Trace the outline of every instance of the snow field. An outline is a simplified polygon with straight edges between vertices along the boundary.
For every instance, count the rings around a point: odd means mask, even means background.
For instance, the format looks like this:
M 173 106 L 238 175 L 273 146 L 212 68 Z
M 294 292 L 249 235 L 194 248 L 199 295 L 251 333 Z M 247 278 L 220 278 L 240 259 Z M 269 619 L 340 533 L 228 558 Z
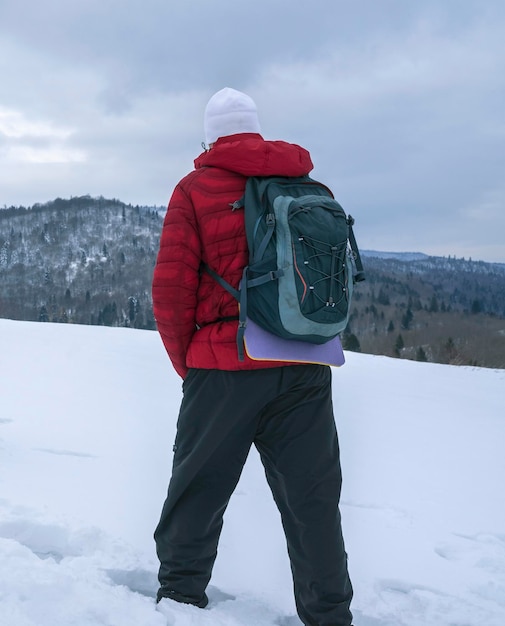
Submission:
M 210 605 L 204 610 L 163 601 L 157 610 L 155 602 L 157 563 L 152 536 L 167 488 L 181 387 L 155 332 L 0 320 L 0 623 L 4 626 L 193 626 L 297 626 L 283 532 L 256 453 L 253 449 L 227 512 L 219 552 L 209 592 Z M 342 514 L 350 569 L 355 590 L 355 626 L 503 626 L 505 622 L 505 503 L 502 486 L 505 475 L 505 371 L 452 367 L 346 353 L 347 365 L 333 371 L 334 406 L 340 441 L 344 479 Z

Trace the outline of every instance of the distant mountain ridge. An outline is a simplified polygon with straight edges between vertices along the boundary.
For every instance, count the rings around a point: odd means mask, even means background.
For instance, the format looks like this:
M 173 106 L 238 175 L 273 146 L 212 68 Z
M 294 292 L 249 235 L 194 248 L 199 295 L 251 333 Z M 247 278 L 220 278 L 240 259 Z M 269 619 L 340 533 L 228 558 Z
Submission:
M 425 262 L 429 261 L 434 263 L 446 261 L 453 261 L 472 264 L 476 264 L 477 267 L 484 267 L 495 266 L 500 269 L 505 269 L 505 263 L 493 262 L 480 260 L 474 261 L 472 259 L 458 258 L 455 256 L 451 257 L 450 255 L 447 257 L 427 254 L 420 252 L 394 252 L 370 250 L 359 250 L 364 257 L 371 257 L 381 259 L 392 259 L 407 262 Z
M 393 252 L 370 250 L 362 250 L 360 251 L 363 256 L 367 256 L 384 259 L 394 259 L 406 261 L 414 261 L 423 260 L 430 257 L 427 254 L 419 252 Z
M 27 207 L 10 207 L 0 211 L 0 317 L 4 318 L 155 329 L 155 322 L 152 311 L 151 282 L 166 207 L 133 206 L 114 199 L 80 196 Z M 466 363 L 505 368 L 505 264 L 432 256 L 419 252 L 386 252 L 362 250 L 367 281 L 356 286 L 349 327 L 344 339 L 347 349 L 439 362 Z

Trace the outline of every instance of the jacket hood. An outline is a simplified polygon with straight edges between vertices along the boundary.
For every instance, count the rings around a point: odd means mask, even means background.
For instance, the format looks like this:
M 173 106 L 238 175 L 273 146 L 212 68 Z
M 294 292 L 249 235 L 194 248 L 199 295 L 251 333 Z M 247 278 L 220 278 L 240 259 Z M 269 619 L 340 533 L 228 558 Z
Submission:
M 281 141 L 265 141 L 260 134 L 252 133 L 243 133 L 219 138 L 210 150 L 203 153 L 195 160 L 195 170 L 204 167 L 217 167 L 247 176 L 302 176 L 307 174 L 312 170 L 313 166 L 309 152 L 299 145 Z

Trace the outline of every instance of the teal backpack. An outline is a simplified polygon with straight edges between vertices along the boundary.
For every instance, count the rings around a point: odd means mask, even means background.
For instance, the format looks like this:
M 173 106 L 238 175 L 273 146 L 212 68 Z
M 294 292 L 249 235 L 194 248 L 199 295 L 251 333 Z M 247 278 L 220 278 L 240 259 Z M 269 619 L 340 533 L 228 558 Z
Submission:
M 232 210 L 245 209 L 245 226 L 249 252 L 249 263 L 244 269 L 239 289 L 235 289 L 209 266 L 205 266 L 206 271 L 239 302 L 239 326 L 237 336 L 239 359 L 244 360 L 244 334 L 248 318 L 264 329 L 283 338 L 322 344 L 342 333 L 348 322 L 354 283 L 365 279 L 362 263 L 352 228 L 354 219 L 346 214 L 327 187 L 307 176 L 293 178 L 279 177 L 248 177 L 244 197 L 232 204 Z

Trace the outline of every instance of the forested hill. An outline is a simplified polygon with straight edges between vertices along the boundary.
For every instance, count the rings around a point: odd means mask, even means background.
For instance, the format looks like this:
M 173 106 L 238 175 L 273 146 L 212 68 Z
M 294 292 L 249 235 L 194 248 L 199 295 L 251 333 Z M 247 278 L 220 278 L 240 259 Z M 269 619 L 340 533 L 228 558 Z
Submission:
M 0 210 L 0 317 L 22 320 L 61 322 L 154 329 L 151 295 L 151 281 L 165 209 L 161 207 L 134 206 L 115 200 L 83 196 L 24 207 L 12 207 Z M 447 257 L 432 257 L 417 253 L 396 254 L 369 251 L 362 255 L 368 280 L 357 285 L 349 330 L 344 340 L 348 349 L 414 359 L 505 368 L 505 265 Z
M 59 198 L 52 202 L 27 208 L 8 208 L 0 211 L 0 316 L 14 319 L 48 321 L 155 329 L 150 289 L 164 212 L 163 207 L 131 206 L 116 200 L 83 196 L 65 200 Z
M 374 354 L 381 354 L 442 363 L 469 364 L 491 367 L 505 368 L 505 265 L 447 257 L 430 257 L 426 255 L 365 253 L 363 258 L 368 280 L 358 285 L 346 338 L 347 348 Z

